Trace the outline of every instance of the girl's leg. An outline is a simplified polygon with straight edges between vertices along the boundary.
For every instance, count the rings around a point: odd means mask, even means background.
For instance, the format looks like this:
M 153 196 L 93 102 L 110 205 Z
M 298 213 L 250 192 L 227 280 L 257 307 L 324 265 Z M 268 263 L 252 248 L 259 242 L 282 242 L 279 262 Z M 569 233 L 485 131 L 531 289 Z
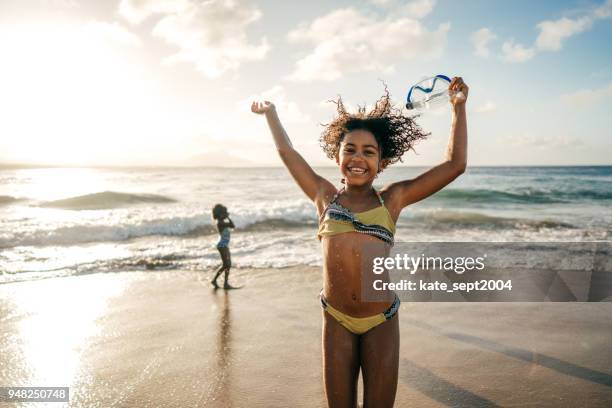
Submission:
M 215 272 L 215 275 L 211 282 L 215 287 L 218 287 L 218 285 L 216 282 L 216 281 L 218 277 L 225 268 L 225 267 L 222 263 Z
M 399 332 L 398 313 L 392 318 L 362 335 L 360 347 L 362 372 L 364 383 L 364 403 L 363 408 L 382 407 L 393 407 L 397 388 L 399 359 Z
M 224 279 L 224 287 L 226 287 L 226 288 L 230 286 L 228 282 L 228 279 L 230 268 L 226 268 L 225 270 Z
M 228 250 L 228 248 L 224 247 L 217 247 L 218 251 L 219 251 L 222 262 L 222 263 L 215 272 L 215 276 L 211 282 L 215 287 L 218 287 L 216 281 L 220 274 L 227 268 L 226 261 L 226 250 Z
M 219 248 L 221 255 L 223 263 L 224 271 L 225 271 L 224 276 L 224 287 L 228 287 L 229 286 L 228 281 L 229 273 L 231 266 L 231 257 L 229 247 L 222 247 L 224 248 Z
M 329 408 L 355 408 L 357 404 L 357 383 L 359 371 L 359 336 L 353 334 L 343 327 L 329 314 L 323 311 L 323 361 L 324 383 Z

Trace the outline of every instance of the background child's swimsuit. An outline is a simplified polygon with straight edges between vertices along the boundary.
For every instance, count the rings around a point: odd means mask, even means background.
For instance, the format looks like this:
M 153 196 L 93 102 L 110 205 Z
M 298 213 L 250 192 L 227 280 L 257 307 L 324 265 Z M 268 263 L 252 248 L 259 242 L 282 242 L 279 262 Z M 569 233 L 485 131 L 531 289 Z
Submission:
M 230 238 L 230 227 L 226 227 L 221 231 L 220 235 L 220 239 L 216 247 L 219 248 L 226 248 L 229 246 Z
M 350 232 L 358 232 L 376 237 L 393 246 L 394 241 L 395 225 L 389 212 L 384 205 L 384 201 L 379 192 L 374 189 L 381 205 L 373 209 L 355 214 L 335 201 L 344 189 L 340 189 L 336 194 L 321 215 L 318 233 L 319 241 L 322 236 L 330 236 Z M 321 292 L 320 297 L 323 309 L 338 321 L 341 325 L 354 334 L 363 334 L 393 317 L 399 309 L 400 301 L 396 294 L 394 301 L 385 312 L 362 318 L 354 317 L 341 312 L 329 304 Z

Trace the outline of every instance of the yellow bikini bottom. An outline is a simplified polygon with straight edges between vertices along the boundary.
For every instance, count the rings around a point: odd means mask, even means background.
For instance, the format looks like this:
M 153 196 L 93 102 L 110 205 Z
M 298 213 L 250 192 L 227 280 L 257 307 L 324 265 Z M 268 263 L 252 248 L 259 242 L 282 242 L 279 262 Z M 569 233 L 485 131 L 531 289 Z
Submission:
M 343 326 L 352 333 L 359 335 L 367 332 L 382 323 L 392 318 L 397 312 L 401 303 L 397 295 L 397 293 L 393 302 L 389 308 L 383 312 L 375 315 L 361 318 L 351 316 L 341 312 L 330 305 L 321 293 L 320 298 L 323 309 L 338 321 Z

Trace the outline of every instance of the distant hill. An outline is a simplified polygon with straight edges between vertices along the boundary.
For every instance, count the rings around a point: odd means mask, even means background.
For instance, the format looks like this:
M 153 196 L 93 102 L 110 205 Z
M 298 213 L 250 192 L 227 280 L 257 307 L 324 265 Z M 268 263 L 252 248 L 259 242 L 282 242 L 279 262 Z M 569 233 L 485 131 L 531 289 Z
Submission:
M 37 168 L 70 167 L 233 167 L 270 167 L 270 164 L 264 165 L 245 159 L 238 157 L 223 151 L 210 151 L 197 154 L 187 158 L 179 162 L 173 162 L 150 164 L 139 162 L 115 164 L 100 163 L 63 165 L 57 164 L 31 163 L 20 163 L 0 162 L 0 168 Z M 277 165 L 283 165 L 280 161 Z

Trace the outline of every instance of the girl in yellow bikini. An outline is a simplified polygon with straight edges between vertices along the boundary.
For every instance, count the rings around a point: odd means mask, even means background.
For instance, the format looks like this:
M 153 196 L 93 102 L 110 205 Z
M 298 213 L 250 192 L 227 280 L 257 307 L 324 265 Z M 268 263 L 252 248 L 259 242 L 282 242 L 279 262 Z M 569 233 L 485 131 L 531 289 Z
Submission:
M 372 182 L 385 167 L 400 160 L 402 155 L 427 136 L 413 120 L 392 107 L 388 90 L 369 113 L 363 107 L 355 114 L 347 113 L 340 98 L 337 103 L 338 117 L 324 130 L 320 142 L 327 155 L 336 162 L 343 177 L 344 187 L 338 190 L 333 184 L 316 173 L 293 147 L 271 102 L 252 102 L 252 112 L 265 115 L 273 136 L 279 155 L 297 183 L 316 206 L 319 217 L 318 235 L 323 249 L 323 289 L 320 297 L 323 310 L 323 356 L 324 384 L 329 407 L 355 407 L 357 403 L 357 379 L 361 368 L 364 385 L 364 407 L 392 407 L 396 394 L 399 360 L 399 333 L 398 316 L 399 300 L 394 292 L 385 292 L 380 301 L 372 302 L 365 301 L 361 288 L 372 284 L 362 279 L 389 279 L 388 274 L 377 275 L 362 273 L 362 265 L 367 265 L 370 258 L 387 256 L 393 243 L 396 222 L 403 208 L 427 197 L 441 189 L 463 173 L 466 167 L 467 145 L 466 102 L 469 89 L 460 77 L 454 77 L 450 84 L 452 112 L 452 126 L 446 156 L 443 162 L 413 179 L 391 183 L 376 191 Z

